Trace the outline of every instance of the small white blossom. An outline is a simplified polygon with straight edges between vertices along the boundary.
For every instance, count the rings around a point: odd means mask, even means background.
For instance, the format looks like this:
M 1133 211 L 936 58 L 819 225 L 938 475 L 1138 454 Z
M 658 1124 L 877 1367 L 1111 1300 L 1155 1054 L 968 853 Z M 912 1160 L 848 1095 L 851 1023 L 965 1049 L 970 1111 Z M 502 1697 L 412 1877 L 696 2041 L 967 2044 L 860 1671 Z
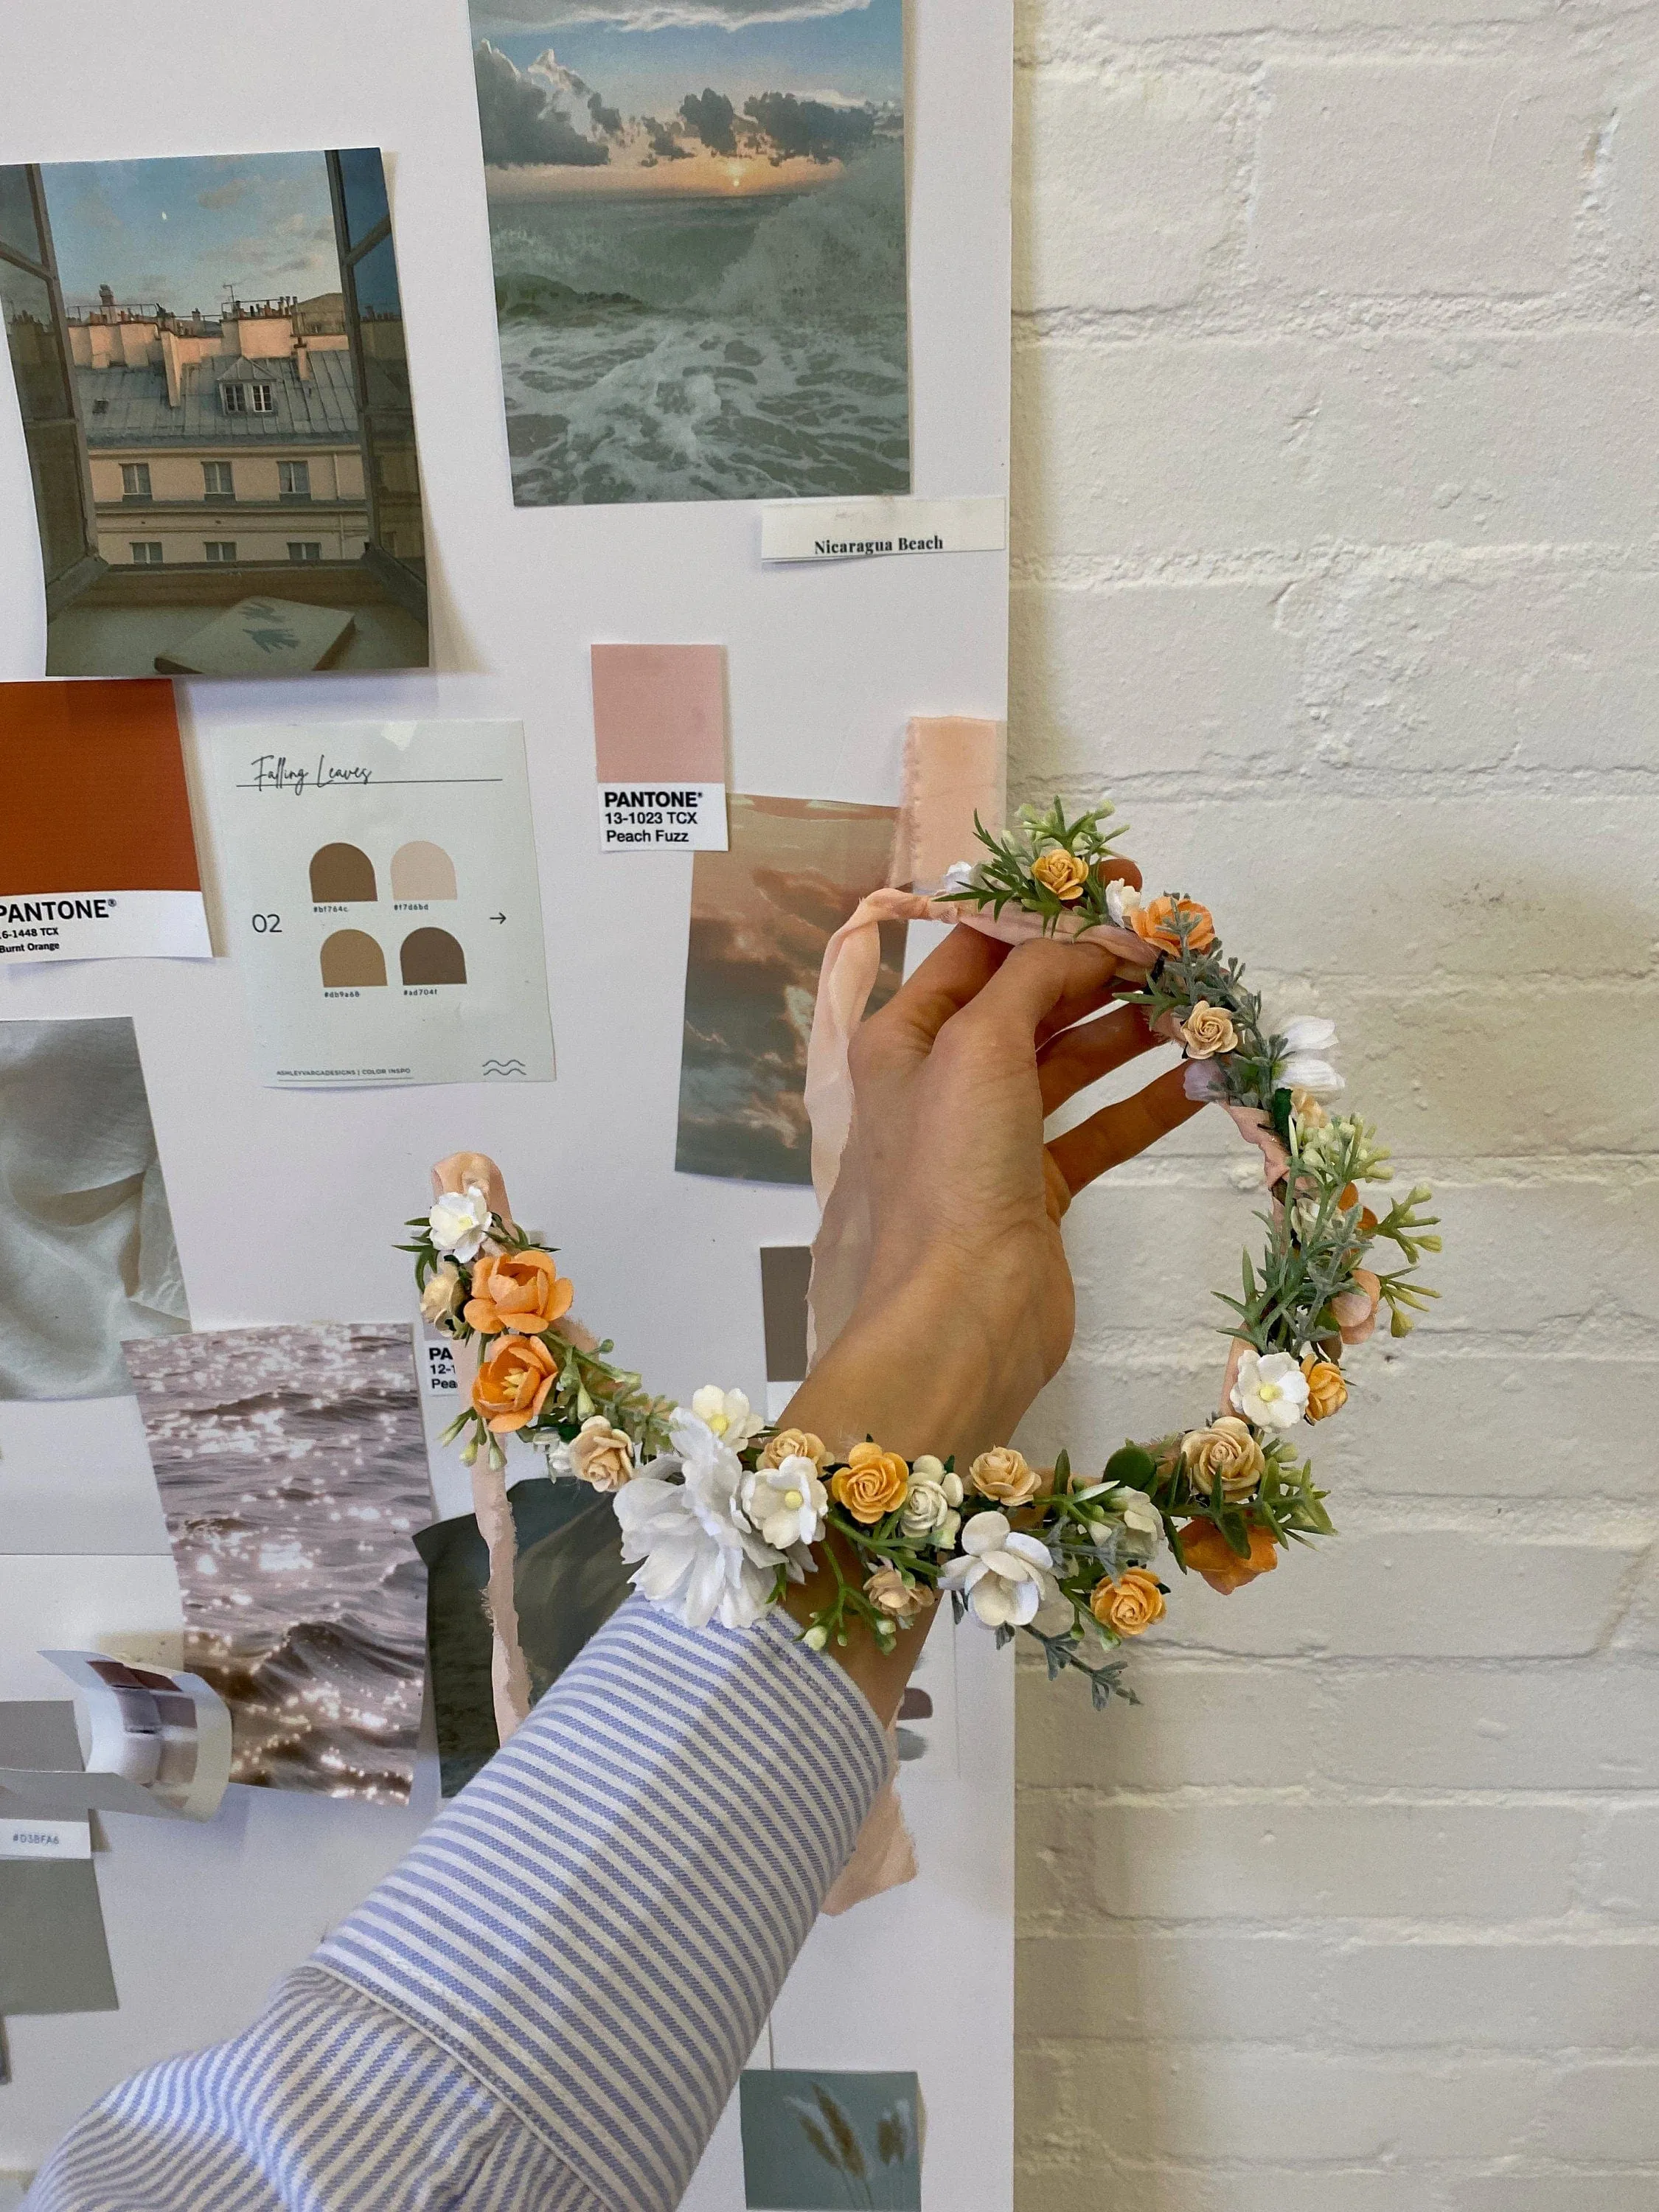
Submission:
M 1107 1500 L 1109 1507 L 1134 1534 L 1150 1539 L 1155 1545 L 1164 1538 L 1163 1519 L 1157 1508 L 1145 1493 L 1126 1485 L 1115 1490 Z
M 1322 1018 L 1299 1017 L 1287 1023 L 1283 1034 L 1287 1056 L 1280 1068 L 1279 1080 L 1281 1085 L 1307 1092 L 1316 1102 L 1338 1096 L 1346 1087 L 1345 1080 L 1327 1055 L 1338 1041 L 1334 1024 Z
M 1013 1532 L 1006 1514 L 994 1511 L 975 1514 L 963 1533 L 963 1552 L 947 1565 L 940 1585 L 966 1596 L 980 1622 L 991 1627 L 1025 1626 L 1034 1619 L 1042 1605 L 1059 1595 L 1049 1549 L 1032 1536 Z
M 1114 879 L 1107 884 L 1105 890 L 1107 908 L 1111 921 L 1119 927 L 1129 927 L 1129 916 L 1146 904 L 1143 893 L 1127 882 Z
M 783 1553 L 798 1546 L 810 1547 L 821 1538 L 830 1498 L 814 1462 L 802 1455 L 790 1455 L 775 1467 L 761 1468 L 745 1475 L 739 1486 L 738 1503 L 750 1526 L 759 1533 L 766 1543 Z
M 491 1224 L 491 1209 L 484 1191 L 471 1185 L 465 1191 L 443 1194 L 432 1206 L 428 1216 L 429 1231 L 435 1249 L 469 1263 L 480 1251 Z
M 765 1425 L 752 1411 L 747 1395 L 740 1390 L 726 1390 L 711 1384 L 695 1392 L 690 1410 L 712 1433 L 735 1451 L 742 1449 Z
M 701 1419 L 680 1412 L 672 1425 L 675 1457 L 651 1467 L 680 1468 L 684 1480 L 678 1484 L 648 1469 L 615 1494 L 615 1506 L 623 1533 L 622 1556 L 626 1563 L 642 1562 L 632 1583 L 648 1600 L 668 1606 L 684 1626 L 699 1630 L 714 1620 L 732 1630 L 754 1626 L 773 1606 L 777 1569 L 786 1564 L 781 1554 L 750 1529 L 738 1501 L 744 1471 L 735 1452 Z
M 1296 1360 L 1289 1353 L 1273 1353 L 1262 1357 L 1251 1351 L 1242 1357 L 1232 1393 L 1233 1407 L 1260 1429 L 1290 1430 L 1304 1419 L 1309 1401 L 1309 1385 Z
M 941 887 L 944 891 L 955 892 L 974 889 L 977 864 L 970 861 L 959 861 L 951 865 L 946 869 Z

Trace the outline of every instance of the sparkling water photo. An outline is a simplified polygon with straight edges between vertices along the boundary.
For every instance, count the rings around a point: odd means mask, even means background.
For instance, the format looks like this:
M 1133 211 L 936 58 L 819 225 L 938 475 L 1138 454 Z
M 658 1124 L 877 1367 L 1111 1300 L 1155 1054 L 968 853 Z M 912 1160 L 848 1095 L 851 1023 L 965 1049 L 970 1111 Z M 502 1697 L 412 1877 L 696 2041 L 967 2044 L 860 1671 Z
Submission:
M 130 1344 L 125 1348 L 166 1514 L 185 1602 L 185 1667 L 208 1680 L 232 1708 L 233 1781 L 386 1802 L 409 1801 L 424 1686 L 425 1569 L 411 1540 L 431 1518 L 432 1499 L 409 1326 L 339 1323 L 218 1331 Z

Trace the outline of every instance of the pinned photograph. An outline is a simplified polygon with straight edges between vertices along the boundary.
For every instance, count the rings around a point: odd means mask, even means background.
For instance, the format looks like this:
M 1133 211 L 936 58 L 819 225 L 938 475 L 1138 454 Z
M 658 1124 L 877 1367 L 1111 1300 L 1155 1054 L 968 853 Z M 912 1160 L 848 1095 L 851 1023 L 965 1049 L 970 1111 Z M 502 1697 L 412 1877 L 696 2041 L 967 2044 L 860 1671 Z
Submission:
M 740 2076 L 740 2106 L 746 2207 L 751 2212 L 920 2212 L 922 2120 L 919 2080 L 914 2073 L 857 2073 L 755 2069 Z
M 124 1341 L 176 1334 L 190 1328 L 189 1313 L 133 1022 L 121 1018 L 0 1022 L 0 1401 L 126 1397 L 131 1390 L 121 1354 Z
M 412 1782 L 424 1673 L 425 1572 L 411 1539 L 431 1514 L 431 1493 L 410 1331 L 406 1324 L 332 1324 L 214 1331 L 130 1348 L 128 1360 L 168 1525 L 185 1607 L 184 1663 L 219 1692 L 231 1710 L 232 1781 L 388 1803 L 407 1803 Z
M 905 495 L 911 483 L 906 222 L 903 0 L 471 0 L 514 495 L 520 506 Z
M 538 1700 L 630 1593 L 632 1569 L 622 1561 L 620 1529 L 611 1498 L 574 1480 L 533 1477 L 515 1484 L 507 1493 L 518 1545 L 514 1576 L 520 1646 L 526 1662 L 532 1698 Z M 488 1547 L 475 1516 L 467 1514 L 419 1531 L 414 1540 L 428 1569 L 428 1636 L 443 1796 L 454 1796 L 500 1748 L 492 1687 L 492 1637 L 484 1597 L 489 1572 Z
M 681 1172 L 738 1179 L 811 1185 L 811 1132 L 804 1100 L 806 1055 L 820 969 L 828 940 L 867 893 L 887 882 L 896 810 L 838 802 L 733 795 L 730 801 L 730 850 L 697 853 L 694 858 L 676 1164 Z M 884 1005 L 902 981 L 905 925 L 882 925 L 883 961 L 870 1006 Z
M 0 301 L 33 479 L 47 611 L 47 675 L 119 677 L 184 672 L 236 678 L 428 665 L 424 523 L 401 303 L 383 159 L 372 149 L 0 167 Z

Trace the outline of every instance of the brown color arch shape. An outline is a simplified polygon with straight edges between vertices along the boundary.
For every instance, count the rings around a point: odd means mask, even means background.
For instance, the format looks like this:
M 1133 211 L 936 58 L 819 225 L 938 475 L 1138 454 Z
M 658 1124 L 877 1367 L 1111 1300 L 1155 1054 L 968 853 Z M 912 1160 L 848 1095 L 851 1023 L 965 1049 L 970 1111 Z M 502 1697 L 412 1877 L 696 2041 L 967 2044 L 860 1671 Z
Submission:
M 324 943 L 320 954 L 321 979 L 325 988 L 386 987 L 387 981 L 386 961 L 379 943 L 365 932 L 348 929 L 332 933 Z
M 391 864 L 392 896 L 396 902 L 453 902 L 459 896 L 454 862 L 441 846 L 425 840 L 405 843 L 394 854 Z
M 465 984 L 467 979 L 465 956 L 460 944 L 446 931 L 433 927 L 415 930 L 403 942 L 400 957 L 401 976 L 404 985 L 421 986 Z
M 374 902 L 379 898 L 374 870 L 369 858 L 353 844 L 340 842 L 324 846 L 313 855 L 309 868 L 311 893 L 314 903 Z

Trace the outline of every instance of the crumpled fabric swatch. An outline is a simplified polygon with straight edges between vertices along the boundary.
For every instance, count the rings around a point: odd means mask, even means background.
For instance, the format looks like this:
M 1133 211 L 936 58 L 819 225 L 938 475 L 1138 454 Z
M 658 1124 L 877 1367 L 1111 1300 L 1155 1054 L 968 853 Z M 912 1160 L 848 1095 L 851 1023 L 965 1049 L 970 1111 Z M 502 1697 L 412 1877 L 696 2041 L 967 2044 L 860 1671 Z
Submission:
M 189 1312 L 132 1021 L 117 1018 L 0 1022 L 0 1399 L 47 1400 L 126 1396 L 131 1389 L 120 1353 L 122 1341 L 188 1331 Z

